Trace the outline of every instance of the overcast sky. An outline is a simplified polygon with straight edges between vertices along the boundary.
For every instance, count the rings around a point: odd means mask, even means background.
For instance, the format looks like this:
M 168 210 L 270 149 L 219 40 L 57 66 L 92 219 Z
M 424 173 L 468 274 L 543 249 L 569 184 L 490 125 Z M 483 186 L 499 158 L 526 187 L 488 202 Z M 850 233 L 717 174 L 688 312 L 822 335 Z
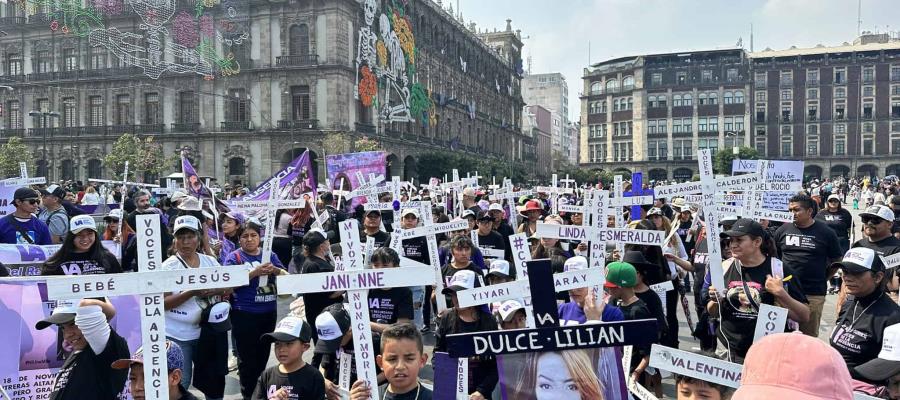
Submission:
M 732 47 L 742 38 L 745 49 L 750 49 L 750 25 L 753 24 L 754 50 L 759 51 L 767 48 L 812 47 L 819 43 L 830 46 L 853 41 L 857 32 L 857 0 L 525 0 L 443 0 L 444 4 L 451 2 L 455 11 L 458 3 L 466 23 L 474 20 L 479 28 L 504 29 L 507 17 L 513 20 L 513 29 L 521 29 L 525 45 L 523 57 L 527 71 L 527 56 L 532 56 L 532 73 L 562 72 L 570 85 L 570 118 L 576 120 L 581 108 L 577 97 L 582 88 L 581 79 L 583 68 L 588 65 L 588 41 L 591 45 L 590 62 L 595 63 L 616 57 L 651 53 Z M 900 30 L 900 0 L 862 0 L 862 30 Z

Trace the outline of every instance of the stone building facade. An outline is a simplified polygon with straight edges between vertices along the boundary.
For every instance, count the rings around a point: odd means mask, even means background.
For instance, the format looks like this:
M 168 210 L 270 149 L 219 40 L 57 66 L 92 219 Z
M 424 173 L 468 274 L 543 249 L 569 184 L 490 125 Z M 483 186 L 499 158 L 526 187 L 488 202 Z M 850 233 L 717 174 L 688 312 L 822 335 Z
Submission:
M 51 29 L 53 10 L 25 10 L 12 1 L 0 7 L 0 68 L 0 100 L 3 107 L 0 137 L 21 136 L 39 159 L 39 173 L 53 179 L 109 178 L 113 173 L 103 166 L 103 157 L 122 133 L 154 136 L 168 155 L 187 150 L 199 174 L 216 178 L 221 182 L 259 183 L 298 154 L 309 148 L 320 178 L 325 175 L 323 138 L 336 134 L 376 139 L 387 153 L 389 174 L 418 178 L 416 160 L 424 152 L 462 151 L 475 157 L 520 162 L 528 157 L 523 149 L 534 140 L 521 133 L 521 40 L 508 23 L 505 30 L 482 34 L 431 0 L 412 0 L 402 6 L 387 0 L 290 0 L 286 1 L 254 0 L 243 2 L 240 20 L 249 33 L 245 41 L 226 39 L 215 47 L 234 59 L 227 71 L 216 76 L 166 71 L 156 80 L 88 37 Z M 360 69 L 364 65 L 381 72 L 376 86 L 380 102 L 366 107 L 360 99 Z M 127 8 L 103 16 L 105 25 L 127 32 L 136 31 L 142 20 Z M 360 64 L 360 38 L 378 39 L 378 56 Z M 176 13 L 192 10 L 197 2 L 178 0 Z M 388 74 L 404 87 L 392 86 Z

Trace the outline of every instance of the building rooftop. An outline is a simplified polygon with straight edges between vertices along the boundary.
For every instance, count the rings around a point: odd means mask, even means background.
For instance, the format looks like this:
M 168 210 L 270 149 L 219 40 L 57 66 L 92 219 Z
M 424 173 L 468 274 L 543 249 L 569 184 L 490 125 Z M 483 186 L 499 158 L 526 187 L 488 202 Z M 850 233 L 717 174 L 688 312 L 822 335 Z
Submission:
M 794 57 L 808 55 L 831 54 L 839 53 L 890 50 L 900 49 L 900 41 L 891 41 L 884 43 L 850 44 L 846 43 L 839 46 L 834 46 L 828 47 L 820 45 L 812 48 L 798 48 L 794 47 L 783 50 L 776 50 L 768 49 L 761 51 L 750 53 L 750 58 Z

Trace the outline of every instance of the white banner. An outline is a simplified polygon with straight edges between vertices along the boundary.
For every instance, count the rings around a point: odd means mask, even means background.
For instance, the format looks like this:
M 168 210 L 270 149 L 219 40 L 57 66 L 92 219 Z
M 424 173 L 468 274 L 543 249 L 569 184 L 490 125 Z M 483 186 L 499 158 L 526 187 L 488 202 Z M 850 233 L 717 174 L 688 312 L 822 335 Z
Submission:
M 663 185 L 654 187 L 653 189 L 655 197 L 660 198 L 666 198 L 670 199 L 676 197 L 682 197 L 691 194 L 696 194 L 701 192 L 701 186 L 700 182 L 685 182 L 685 183 L 670 185 Z

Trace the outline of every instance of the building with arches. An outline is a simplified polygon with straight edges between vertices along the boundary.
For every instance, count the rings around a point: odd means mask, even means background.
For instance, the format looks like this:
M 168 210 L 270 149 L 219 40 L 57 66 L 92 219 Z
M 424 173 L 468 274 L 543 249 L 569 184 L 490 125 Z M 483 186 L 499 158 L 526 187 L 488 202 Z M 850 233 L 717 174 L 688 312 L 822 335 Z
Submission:
M 248 14 L 235 17 L 249 27 L 249 41 L 216 44 L 226 48 L 240 66 L 238 73 L 213 77 L 165 72 L 159 79 L 152 79 L 102 47 L 93 47 L 88 38 L 49 30 L 46 13 L 22 9 L 17 1 L 0 5 L 0 28 L 7 34 L 0 38 L 0 82 L 13 90 L 0 89 L 0 138 L 20 136 L 37 157 L 38 174 L 52 180 L 65 179 L 112 178 L 112 172 L 103 165 L 103 157 L 122 133 L 153 136 L 168 156 L 187 150 L 199 175 L 216 177 L 220 183 L 257 184 L 308 148 L 320 180 L 325 175 L 323 139 L 333 134 L 374 138 L 388 154 L 389 171 L 405 178 L 418 177 L 416 160 L 422 153 L 452 151 L 514 163 L 526 160 L 535 139 L 521 132 L 522 101 L 520 87 L 522 69 L 520 36 L 508 20 L 505 29 L 487 32 L 431 0 L 392 1 L 386 0 L 281 1 L 257 0 L 248 2 Z M 407 99 L 388 95 L 381 104 L 367 106 L 359 99 L 358 50 L 366 13 L 373 9 L 386 20 L 411 28 L 403 33 L 403 46 L 414 45 L 414 79 L 404 83 L 413 94 Z M 105 16 L 106 24 L 131 32 L 142 20 L 127 10 Z M 192 12 L 197 2 L 178 0 L 175 10 Z M 385 117 L 385 105 L 408 105 L 408 117 L 395 109 Z M 59 117 L 30 117 L 32 111 L 59 113 Z M 400 60 L 412 64 L 408 47 Z M 175 164 L 163 175 L 180 170 Z

